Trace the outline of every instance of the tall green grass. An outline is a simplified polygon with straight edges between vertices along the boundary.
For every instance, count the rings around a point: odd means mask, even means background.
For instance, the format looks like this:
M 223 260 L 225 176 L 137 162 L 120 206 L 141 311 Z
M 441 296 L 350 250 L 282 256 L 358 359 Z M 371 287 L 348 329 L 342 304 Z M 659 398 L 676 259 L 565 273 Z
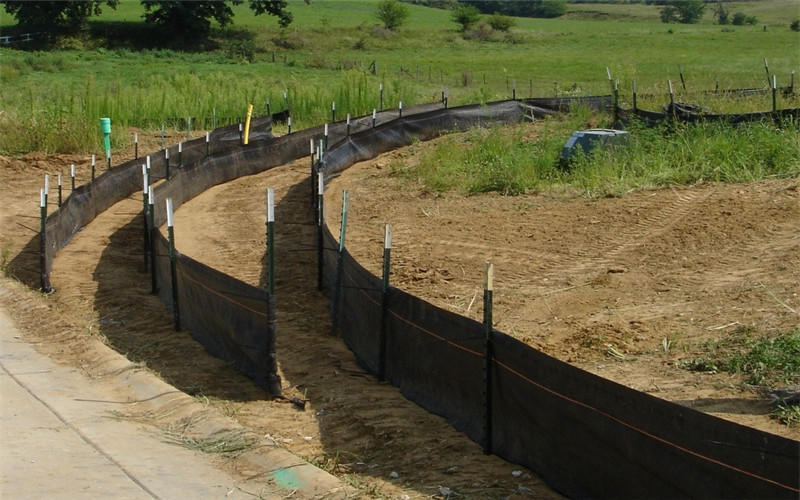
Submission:
M 131 58 L 154 69 L 149 73 L 141 73 L 139 79 L 123 74 L 114 76 L 107 74 L 102 79 L 93 71 L 56 85 L 41 73 L 58 73 L 76 65 L 63 54 L 44 54 L 41 59 L 33 57 L 39 54 L 17 53 L 18 59 L 0 69 L 0 79 L 23 78 L 26 84 L 20 88 L 0 90 L 3 99 L 15 101 L 0 116 L 0 154 L 19 154 L 34 150 L 53 152 L 91 152 L 99 147 L 98 118 L 112 117 L 112 146 L 123 146 L 130 140 L 126 127 L 156 130 L 164 123 L 169 127 L 182 126 L 190 116 L 196 129 L 211 128 L 215 115 L 219 126 L 242 119 L 249 104 L 254 104 L 256 115 L 266 114 L 268 102 L 270 113 L 285 110 L 287 100 L 293 116 L 293 127 L 304 127 L 330 121 L 332 102 L 336 103 L 338 120 L 344 119 L 347 113 L 357 116 L 367 114 L 380 106 L 380 86 L 383 85 L 384 107 L 395 107 L 401 99 L 407 106 L 419 102 L 412 86 L 404 79 L 375 77 L 361 70 L 319 71 L 315 76 L 289 74 L 267 78 L 257 72 L 241 73 L 233 79 L 227 68 L 212 56 L 188 56 L 207 67 L 206 71 L 171 72 L 169 63 L 180 55 L 156 53 L 140 55 L 121 50 L 107 56 L 122 63 Z
M 411 167 L 398 162 L 392 165 L 395 175 L 417 182 L 432 191 L 454 191 L 470 194 L 493 192 L 509 195 L 556 189 L 578 190 L 593 196 L 620 195 L 632 189 L 706 182 L 743 182 L 773 177 L 788 177 L 800 175 L 800 136 L 797 123 L 789 118 L 778 127 L 770 121 L 733 126 L 719 123 L 669 124 L 654 128 L 635 126 L 630 130 L 630 139 L 625 146 L 610 149 L 596 148 L 588 155 L 579 155 L 567 168 L 559 164 L 560 153 L 571 133 L 581 128 L 609 126 L 609 117 L 593 116 L 584 110 L 562 118 L 549 118 L 542 124 L 475 130 L 443 139 L 432 149 L 423 151 L 418 165 Z
M 241 117 L 250 102 L 263 114 L 268 98 L 273 112 L 283 109 L 283 91 L 289 94 L 295 128 L 321 123 L 329 118 L 331 102 L 336 101 L 338 116 L 365 114 L 378 106 L 378 85 L 384 84 L 384 107 L 434 101 L 446 87 L 453 105 L 510 98 L 516 87 L 516 97 L 608 94 L 607 66 L 620 82 L 620 98 L 629 101 L 633 79 L 641 95 L 654 94 L 652 107 L 665 103 L 667 78 L 678 83 L 677 66 L 683 65 L 688 91 L 680 100 L 698 102 L 693 93 L 719 88 L 766 87 L 765 57 L 781 86 L 787 85 L 790 72 L 800 66 L 800 53 L 786 48 L 798 46 L 800 36 L 787 27 L 796 14 L 786 1 L 756 2 L 775 19 L 785 19 L 786 27 L 777 24 L 764 33 L 760 27 L 722 27 L 710 24 L 670 26 L 649 20 L 649 14 L 624 17 L 611 11 L 607 20 L 563 19 L 550 20 L 520 19 L 510 36 L 495 34 L 485 39 L 466 39 L 457 31 L 448 11 L 411 5 L 409 23 L 395 34 L 376 27 L 376 1 L 316 0 L 309 5 L 299 0 L 288 4 L 296 19 L 289 29 L 280 29 L 272 16 L 254 17 L 244 4 L 236 8 L 236 29 L 217 29 L 208 44 L 179 52 L 165 49 L 130 50 L 146 41 L 149 47 L 158 47 L 157 35 L 143 36 L 140 2 L 122 2 L 116 10 L 106 8 L 87 35 L 59 41 L 58 49 L 44 52 L 0 48 L 0 154 L 17 154 L 32 150 L 89 152 L 98 148 L 97 119 L 109 115 L 115 125 L 111 140 L 122 145 L 127 139 L 119 127 L 155 128 L 190 116 L 209 127 L 213 109 L 221 119 Z M 737 112 L 771 109 L 771 97 L 733 103 L 729 109 Z M 798 102 L 780 98 L 778 108 L 796 106 Z M 640 107 L 650 106 L 642 96 Z M 375 62 L 377 75 L 368 69 Z

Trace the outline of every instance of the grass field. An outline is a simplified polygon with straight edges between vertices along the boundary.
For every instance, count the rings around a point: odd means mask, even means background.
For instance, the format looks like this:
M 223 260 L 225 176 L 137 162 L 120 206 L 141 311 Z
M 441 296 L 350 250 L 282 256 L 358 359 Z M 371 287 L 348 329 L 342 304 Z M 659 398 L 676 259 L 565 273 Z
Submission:
M 310 5 L 298 0 L 289 4 L 296 21 L 287 30 L 279 29 L 275 17 L 254 17 L 244 4 L 236 8 L 235 27 L 214 32 L 212 43 L 200 50 L 177 51 L 159 48 L 158 38 L 140 22 L 143 10 L 138 1 L 122 1 L 116 11 L 108 8 L 91 25 L 92 36 L 62 40 L 57 49 L 47 52 L 0 48 L 0 154 L 17 154 L 32 150 L 89 152 L 98 147 L 95 127 L 99 116 L 110 116 L 116 125 L 152 128 L 190 116 L 209 119 L 214 109 L 219 117 L 239 117 L 250 102 L 263 113 L 268 99 L 273 111 L 283 109 L 283 91 L 288 91 L 296 126 L 306 126 L 327 120 L 333 100 L 340 113 L 366 114 L 379 105 L 379 85 L 384 84 L 384 107 L 434 101 L 446 87 L 454 104 L 509 98 L 515 87 L 517 97 L 608 94 L 607 66 L 619 81 L 623 98 L 628 96 L 634 79 L 640 92 L 667 95 L 667 79 L 678 82 L 678 66 L 683 69 L 687 93 L 722 88 L 767 87 L 764 59 L 780 85 L 788 85 L 793 71 L 800 67 L 800 33 L 789 30 L 789 23 L 800 16 L 800 2 L 776 0 L 727 4 L 731 10 L 756 14 L 763 22 L 756 26 L 718 26 L 710 18 L 697 25 L 666 25 L 657 20 L 657 7 L 574 4 L 565 19 L 517 19 L 511 34 L 492 34 L 484 40 L 463 38 L 447 11 L 409 5 L 410 16 L 406 25 L 395 34 L 376 27 L 375 1 L 313 0 Z M 746 105 L 753 109 L 770 109 L 771 98 Z M 129 139 L 115 132 L 112 138 L 119 145 Z M 797 106 L 795 101 L 780 100 L 779 107 Z M 11 31 L 4 16 L 0 31 Z M 368 69 L 374 61 L 378 74 Z M 685 94 L 683 100 L 697 99 Z

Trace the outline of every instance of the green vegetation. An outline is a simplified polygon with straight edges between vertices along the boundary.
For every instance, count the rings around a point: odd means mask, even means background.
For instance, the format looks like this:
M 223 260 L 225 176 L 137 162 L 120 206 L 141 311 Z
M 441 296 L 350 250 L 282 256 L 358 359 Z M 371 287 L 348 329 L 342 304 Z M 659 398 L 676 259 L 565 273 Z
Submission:
M 457 9 L 452 12 L 452 17 L 453 21 L 460 26 L 460 31 L 465 32 L 470 29 L 480 20 L 481 14 L 479 10 L 474 5 L 462 4 Z
M 515 26 L 515 22 L 512 17 L 503 15 L 498 13 L 496 13 L 488 18 L 487 22 L 491 28 L 497 31 L 508 32 L 511 28 Z
M 564 15 L 567 11 L 567 0 L 531 0 L 511 2 L 502 0 L 459 0 L 463 4 L 469 2 L 469 5 L 475 6 L 479 11 L 485 14 L 490 14 L 499 13 L 504 15 L 520 17 L 541 18 L 555 18 Z
M 774 411 L 773 410 L 772 416 L 783 424 L 792 427 L 800 424 L 800 405 L 792 405 L 779 403 Z
M 754 328 L 740 327 L 717 341 L 709 342 L 705 346 L 709 354 L 705 357 L 682 362 L 681 366 L 692 371 L 715 373 L 722 372 L 742 375 L 746 384 L 771 388 L 797 385 L 800 381 L 800 329 L 771 336 L 758 335 Z M 777 400 L 771 417 L 778 420 L 784 425 L 793 426 L 800 424 L 800 405 L 782 400 Z
M 407 7 L 396 0 L 380 0 L 377 9 L 377 17 L 383 24 L 384 28 L 391 30 L 395 30 L 404 24 L 409 15 Z
M 667 23 L 676 22 L 686 24 L 694 24 L 700 21 L 706 9 L 706 4 L 701 0 L 677 0 L 666 3 L 668 4 L 661 8 L 660 14 L 662 22 Z
M 683 366 L 691 371 L 714 372 L 725 372 L 743 375 L 747 384 L 774 387 L 781 384 L 800 384 L 800 329 L 772 336 L 758 336 L 752 328 L 741 327 L 725 337 L 708 345 L 709 355 L 703 358 L 684 362 Z
M 233 7 L 234 27 L 213 25 L 210 40 L 181 51 L 165 49 L 178 43 L 165 40 L 143 22 L 144 10 L 139 1 L 124 1 L 89 22 L 89 30 L 75 36 L 56 39 L 51 50 L 0 47 L 0 154 L 19 154 L 36 149 L 52 152 L 92 153 L 101 150 L 97 122 L 102 115 L 113 118 L 112 142 L 117 149 L 133 139 L 126 127 L 137 127 L 146 133 L 193 116 L 196 127 L 210 127 L 213 109 L 221 119 L 241 117 L 249 102 L 262 114 L 269 98 L 272 112 L 284 109 L 283 92 L 288 90 L 295 128 L 318 124 L 329 118 L 330 103 L 336 101 L 339 116 L 367 114 L 378 105 L 378 87 L 383 83 L 385 107 L 434 101 L 446 87 L 453 105 L 509 98 L 515 85 L 518 97 L 608 94 L 607 66 L 620 81 L 621 99 L 630 106 L 632 80 L 637 80 L 640 107 L 658 108 L 666 102 L 667 79 L 677 82 L 677 64 L 682 65 L 688 91 L 675 96 L 685 102 L 708 103 L 702 92 L 716 88 L 767 87 L 762 60 L 767 59 L 781 86 L 788 85 L 790 72 L 800 65 L 800 54 L 785 48 L 798 44 L 798 34 L 787 28 L 798 13 L 784 2 L 736 2 L 736 10 L 755 15 L 773 28 L 765 34 L 760 27 L 721 27 L 710 23 L 678 26 L 669 34 L 658 20 L 657 6 L 640 4 L 611 5 L 569 4 L 569 14 L 596 12 L 581 19 L 549 19 L 511 18 L 515 26 L 507 32 L 488 27 L 474 36 L 460 36 L 448 10 L 404 4 L 409 14 L 405 26 L 392 32 L 376 27 L 377 0 L 290 2 L 287 7 L 294 19 L 290 28 L 281 28 L 275 16 L 254 16 L 247 2 Z M 730 111 L 770 110 L 771 99 L 767 94 L 747 103 L 731 102 Z M 797 106 L 797 94 L 778 98 L 778 108 Z M 19 33 L 17 26 L 2 26 L 3 34 Z
M 103 3 L 115 9 L 119 0 L 101 0 L 79 1 L 74 0 L 54 1 L 13 1 L 5 0 L 3 4 L 4 11 L 14 17 L 22 28 L 30 30 L 53 32 L 77 32 L 86 27 L 90 17 L 99 15 L 102 11 Z
M 579 155 L 568 169 L 559 167 L 559 156 L 567 139 L 575 129 L 610 126 L 609 116 L 594 116 L 585 111 L 577 110 L 567 117 L 547 119 L 543 125 L 522 125 L 484 130 L 475 130 L 441 139 L 434 148 L 423 150 L 417 166 L 409 167 L 399 162 L 393 165 L 394 174 L 421 184 L 427 190 L 439 192 L 452 190 L 468 194 L 474 194 L 492 191 L 510 195 L 571 186 L 593 196 L 619 195 L 632 189 L 704 182 L 743 182 L 772 177 L 788 177 L 800 175 L 800 137 L 797 133 L 797 123 L 789 120 L 780 127 L 767 122 L 735 126 L 713 123 L 669 125 L 653 128 L 633 127 L 628 145 L 612 149 L 596 148 L 589 156 Z
M 143 17 L 147 22 L 162 26 L 162 34 L 196 39 L 206 37 L 210 32 L 212 19 L 223 27 L 232 23 L 233 17 L 232 6 L 242 4 L 244 0 L 197 0 L 190 2 L 177 2 L 170 0 L 141 0 L 145 13 Z M 19 27 L 23 29 L 40 31 L 53 35 L 68 33 L 76 33 L 86 28 L 90 17 L 101 15 L 103 3 L 115 10 L 121 0 L 95 0 L 27 1 L 5 0 L 3 4 L 4 10 L 16 19 Z M 291 23 L 293 17 L 286 10 L 286 0 L 251 0 L 247 3 L 256 15 L 267 13 L 278 17 L 280 26 L 285 27 Z
M 736 26 L 753 25 L 757 24 L 758 20 L 755 16 L 749 16 L 741 12 L 735 12 L 732 19 L 732 24 Z

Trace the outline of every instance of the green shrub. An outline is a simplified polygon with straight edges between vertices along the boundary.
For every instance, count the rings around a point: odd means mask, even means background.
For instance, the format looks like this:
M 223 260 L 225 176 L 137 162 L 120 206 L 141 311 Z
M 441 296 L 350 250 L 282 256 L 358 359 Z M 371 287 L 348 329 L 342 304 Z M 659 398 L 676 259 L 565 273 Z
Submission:
M 460 26 L 460 31 L 465 32 L 471 28 L 476 23 L 480 20 L 481 13 L 476 6 L 465 4 L 461 4 L 452 14 L 452 20 Z
M 515 20 L 511 17 L 507 16 L 497 13 L 496 13 L 489 17 L 487 22 L 493 30 L 504 32 L 508 32 L 515 24 Z
M 748 25 L 753 25 L 757 24 L 758 20 L 755 16 L 750 16 L 740 12 L 735 12 L 732 19 L 732 24 L 737 26 Z
M 378 19 L 382 22 L 384 27 L 389 30 L 395 30 L 403 24 L 409 15 L 408 8 L 396 0 L 382 0 L 378 3 L 377 14 Z

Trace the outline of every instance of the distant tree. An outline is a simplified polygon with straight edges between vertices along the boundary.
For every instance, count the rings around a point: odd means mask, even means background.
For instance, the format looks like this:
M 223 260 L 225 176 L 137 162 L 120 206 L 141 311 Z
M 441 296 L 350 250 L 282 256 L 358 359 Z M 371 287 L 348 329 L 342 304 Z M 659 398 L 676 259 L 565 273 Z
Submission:
M 279 26 L 284 28 L 289 26 L 293 22 L 293 17 L 291 13 L 287 11 L 287 0 L 249 0 L 250 9 L 253 10 L 256 16 L 266 13 L 277 17 Z M 310 4 L 310 0 L 305 0 L 305 4 Z
M 518 1 L 496 0 L 460 0 L 460 3 L 465 4 L 473 5 L 479 9 L 482 13 L 487 14 L 499 13 L 504 15 L 518 17 L 525 17 L 548 18 L 558 17 L 565 14 L 567 9 L 567 0 L 534 0 Z
M 173 34 L 195 38 L 205 38 L 210 32 L 212 19 L 224 27 L 233 23 L 233 6 L 242 4 L 243 0 L 218 1 L 214 0 L 195 1 L 155 0 L 140 0 L 145 9 L 144 17 L 146 22 L 162 26 Z M 279 26 L 286 27 L 292 22 L 291 12 L 286 11 L 286 0 L 249 0 L 250 7 L 256 15 L 265 13 L 279 17 Z
M 691 24 L 698 23 L 705 11 L 706 5 L 702 0 L 673 0 L 667 4 L 661 9 L 660 14 L 662 22 L 666 23 L 677 22 L 685 24 Z
M 725 9 L 721 1 L 718 1 L 714 12 L 714 16 L 718 19 L 718 24 L 723 25 L 727 25 L 729 22 L 729 13 Z
M 545 18 L 554 18 L 562 16 L 567 12 L 567 0 L 545 0 L 540 2 L 539 2 L 534 10 L 534 17 Z
M 51 32 L 76 32 L 87 27 L 90 16 L 101 14 L 101 4 L 105 3 L 110 7 L 115 9 L 119 0 L 62 0 L 58 1 L 3 1 L 5 11 L 14 17 L 20 27 L 33 30 Z
M 794 20 L 790 25 L 790 29 L 793 31 L 800 32 L 800 20 Z
M 452 13 L 452 20 L 461 26 L 461 31 L 465 32 L 471 28 L 476 23 L 480 20 L 481 13 L 474 5 L 462 4 Z
M 377 15 L 378 19 L 382 22 L 385 28 L 389 30 L 394 30 L 400 27 L 405 21 L 409 15 L 407 7 L 396 0 L 381 0 L 378 4 Z
M 732 24 L 737 26 L 748 25 L 755 25 L 758 21 L 757 17 L 753 16 L 749 16 L 741 12 L 737 12 L 733 14 Z

